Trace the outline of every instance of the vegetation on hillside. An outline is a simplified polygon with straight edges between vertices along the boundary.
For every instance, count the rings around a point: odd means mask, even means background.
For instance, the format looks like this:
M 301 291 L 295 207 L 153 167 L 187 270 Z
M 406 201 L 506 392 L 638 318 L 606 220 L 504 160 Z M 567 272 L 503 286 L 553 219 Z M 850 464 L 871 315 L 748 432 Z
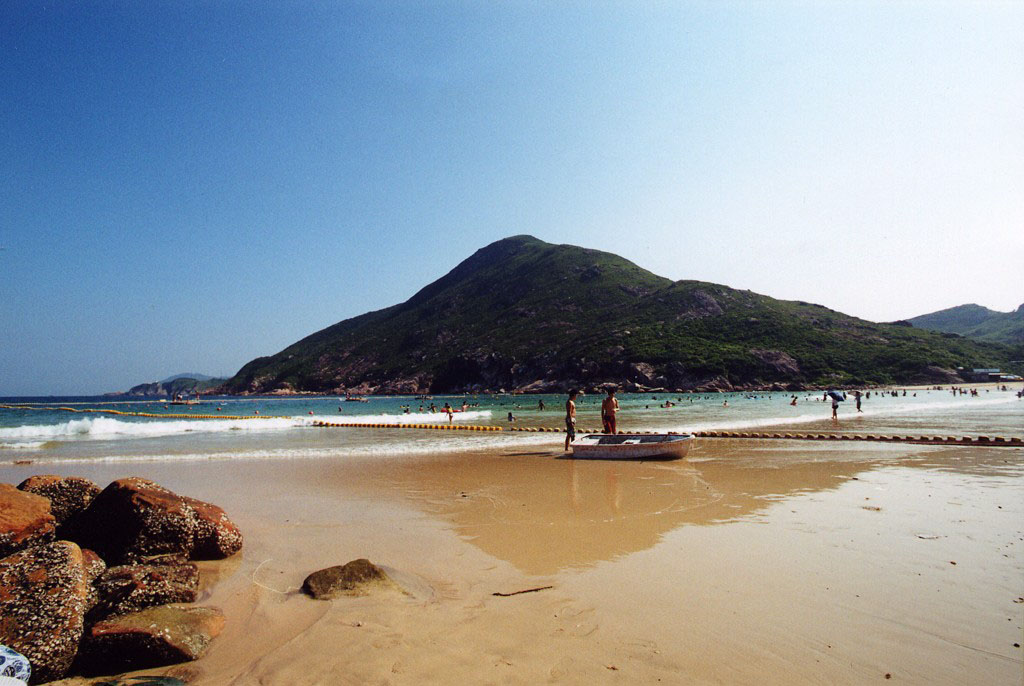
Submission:
M 348 319 L 309 336 L 275 355 L 251 361 L 223 386 L 223 391 L 241 393 L 294 392 L 429 392 L 496 389 L 551 390 L 611 382 L 630 388 L 722 388 L 776 383 L 818 385 L 948 381 L 954 368 L 1006 364 L 1011 348 L 922 330 L 907 325 L 870 323 L 810 303 L 788 302 L 711 283 L 668 280 L 615 255 L 573 246 L 549 244 L 528 236 L 516 236 L 488 245 L 402 304 Z
M 1014 346 L 1024 346 L 1024 303 L 1013 312 L 997 312 L 976 304 L 967 304 L 912 318 L 907 321 L 917 327 L 929 330 L 956 334 L 977 339 L 1008 344 Z

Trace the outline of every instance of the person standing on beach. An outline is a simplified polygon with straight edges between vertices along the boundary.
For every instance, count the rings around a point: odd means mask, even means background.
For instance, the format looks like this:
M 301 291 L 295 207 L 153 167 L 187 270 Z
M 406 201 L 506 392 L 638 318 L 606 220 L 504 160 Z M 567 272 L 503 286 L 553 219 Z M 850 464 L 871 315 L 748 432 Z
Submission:
M 833 394 L 832 399 L 832 418 L 837 421 L 837 412 L 839 404 L 839 397 Z
M 603 426 L 606 434 L 617 434 L 616 417 L 619 406 L 615 397 L 616 389 L 612 387 L 607 389 L 607 397 L 603 400 L 601 410 Z
M 855 391 L 854 394 L 856 405 L 856 412 L 862 412 L 861 406 L 862 400 L 862 396 L 860 391 Z
M 568 452 L 570 444 L 575 439 L 576 413 L 576 407 L 575 400 L 578 395 L 578 391 L 574 389 L 570 390 L 568 399 L 565 404 L 566 412 L 565 420 L 566 430 L 565 451 Z

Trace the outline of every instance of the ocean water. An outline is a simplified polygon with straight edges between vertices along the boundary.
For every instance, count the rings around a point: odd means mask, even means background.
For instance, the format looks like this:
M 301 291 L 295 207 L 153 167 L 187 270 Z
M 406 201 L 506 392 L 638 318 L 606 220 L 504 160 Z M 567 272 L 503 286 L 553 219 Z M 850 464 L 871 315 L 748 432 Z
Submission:
M 30 406 L 14 409 L 0 408 L 0 464 L 30 459 L 35 465 L 49 462 L 244 459 L 295 459 L 321 457 L 388 459 L 409 454 L 560 445 L 565 435 L 505 432 L 437 431 L 415 429 L 314 427 L 315 422 L 410 424 L 417 423 L 448 424 L 446 414 L 429 412 L 431 403 L 440 408 L 447 402 L 461 411 L 454 414 L 452 424 L 478 426 L 563 427 L 565 395 L 438 396 L 422 401 L 407 397 L 370 397 L 367 402 L 346 402 L 336 397 L 244 398 L 209 398 L 195 406 L 176 406 L 154 401 L 113 401 L 108 398 L 0 398 L 0 404 Z M 1017 397 L 1019 384 L 1006 391 L 982 388 L 976 397 L 935 390 L 912 390 L 894 397 L 875 393 L 863 401 L 863 413 L 857 413 L 852 395 L 840 406 L 838 423 L 831 420 L 831 405 L 818 393 L 797 393 L 797 406 L 791 406 L 791 393 L 620 394 L 619 428 L 625 431 L 670 431 L 783 429 L 914 435 L 1024 435 L 1024 401 Z M 585 396 L 578 400 L 578 428 L 598 429 L 601 396 Z M 194 419 L 165 416 L 184 413 L 225 415 L 238 419 Z M 81 411 L 86 409 L 158 415 L 150 418 Z

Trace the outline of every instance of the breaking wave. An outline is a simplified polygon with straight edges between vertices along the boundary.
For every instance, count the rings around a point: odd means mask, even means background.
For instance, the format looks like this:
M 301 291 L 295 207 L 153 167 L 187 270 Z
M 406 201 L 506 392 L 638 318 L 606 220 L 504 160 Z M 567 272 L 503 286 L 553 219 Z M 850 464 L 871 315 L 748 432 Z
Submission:
M 128 421 L 106 417 L 88 417 L 55 424 L 27 425 L 0 429 L 0 441 L 11 440 L 18 441 L 39 440 L 108 439 L 142 437 L 156 437 L 195 432 L 210 433 L 237 430 L 254 431 L 283 429 L 309 424 L 309 419 L 280 418 L 252 420 L 184 420 L 162 421 Z
M 314 415 L 313 419 L 335 423 L 352 424 L 367 423 L 404 424 L 441 424 L 449 422 L 446 413 L 440 412 L 434 413 L 351 415 L 340 414 L 334 415 Z M 464 412 L 455 412 L 452 416 L 453 422 L 465 423 L 474 421 L 489 420 L 492 415 L 492 410 L 469 410 Z
M 160 420 L 134 421 L 102 416 L 81 418 L 55 424 L 24 425 L 16 427 L 0 428 L 0 446 L 14 448 L 38 448 L 48 441 L 75 440 L 102 440 L 161 437 L 189 433 L 217 433 L 229 431 L 276 431 L 307 426 L 318 420 L 339 423 L 371 423 L 394 424 L 428 423 L 435 424 L 448 423 L 444 413 L 418 413 L 414 414 L 341 415 L 319 415 L 288 417 L 272 417 L 256 419 Z M 488 419 L 492 415 L 489 410 L 454 413 L 452 421 L 462 423 Z

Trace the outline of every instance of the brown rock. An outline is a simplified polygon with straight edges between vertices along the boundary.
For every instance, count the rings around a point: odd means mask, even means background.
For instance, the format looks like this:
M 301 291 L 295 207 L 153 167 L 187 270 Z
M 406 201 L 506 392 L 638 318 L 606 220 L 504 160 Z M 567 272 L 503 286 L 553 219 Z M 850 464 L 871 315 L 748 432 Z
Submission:
M 55 529 L 55 519 L 51 513 L 49 500 L 37 495 L 21 491 L 9 484 L 0 484 L 0 557 L 4 557 L 29 546 L 47 543 L 53 540 Z
M 136 562 L 152 556 L 170 555 L 203 559 L 225 557 L 236 552 L 242 545 L 242 536 L 220 508 L 197 500 L 181 497 L 151 481 L 136 477 L 130 477 L 113 482 L 99 494 L 81 516 L 79 540 L 96 551 L 109 562 Z
M 241 532 L 221 508 L 215 505 L 184 496 L 183 500 L 194 508 L 198 524 L 195 539 L 195 543 L 191 556 L 196 559 L 220 559 L 228 557 L 242 548 L 243 540 Z
M 102 558 L 92 550 L 88 549 L 82 549 L 83 560 L 86 571 L 87 579 L 90 584 L 96 581 L 107 568 L 106 564 Z
M 58 541 L 25 550 L 0 560 L 0 642 L 25 655 L 31 661 L 33 683 L 46 682 L 63 676 L 75 657 L 82 634 L 88 585 L 81 550 L 76 544 L 68 541 Z
M 342 595 L 367 595 L 372 588 L 401 590 L 399 586 L 380 568 L 366 559 L 356 559 L 344 565 L 320 570 L 309 575 L 304 581 L 302 591 L 317 599 L 329 599 Z
M 95 621 L 112 616 L 133 613 L 152 606 L 195 601 L 199 584 L 198 568 L 193 564 L 178 565 L 129 565 L 112 567 L 106 570 L 94 584 L 99 596 L 99 601 L 89 614 L 89 621 Z
M 79 664 L 86 673 L 105 674 L 154 667 L 197 659 L 203 655 L 210 643 L 222 631 L 225 621 L 220 609 L 174 605 L 162 605 L 134 613 L 111 618 L 93 625 L 87 632 L 83 640 Z
M 107 565 L 95 552 L 89 549 L 82 549 L 83 560 L 88 586 L 86 605 L 86 613 L 90 612 L 99 602 L 100 598 L 99 592 L 93 584 L 106 569 Z
M 51 506 L 51 512 L 55 518 L 58 526 L 62 526 L 76 515 L 85 510 L 91 502 L 100 492 L 100 488 L 90 480 L 79 477 L 63 477 L 55 475 L 39 475 L 30 477 L 19 484 L 18 489 L 48 498 Z

